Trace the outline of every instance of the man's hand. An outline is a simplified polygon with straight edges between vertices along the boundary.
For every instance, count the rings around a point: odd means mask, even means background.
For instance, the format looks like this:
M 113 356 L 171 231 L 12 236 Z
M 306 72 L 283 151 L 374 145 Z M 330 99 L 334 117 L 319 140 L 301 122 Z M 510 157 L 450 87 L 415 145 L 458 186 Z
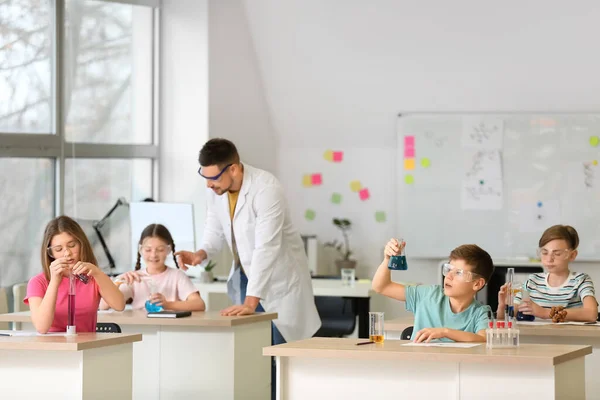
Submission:
M 417 332 L 417 333 L 414 337 L 413 341 L 417 343 L 424 342 L 429 342 L 433 339 L 438 339 L 446 337 L 446 328 L 424 328 Z
M 234 316 L 251 315 L 255 313 L 255 309 L 251 306 L 246 304 L 241 304 L 243 305 L 237 305 L 231 306 L 221 311 L 221 315 L 224 316 Z
M 176 258 L 179 268 L 184 271 L 188 270 L 187 265 L 194 266 L 199 264 L 207 258 L 207 253 L 203 250 L 199 250 L 198 252 L 182 251 L 175 252 L 174 255 Z

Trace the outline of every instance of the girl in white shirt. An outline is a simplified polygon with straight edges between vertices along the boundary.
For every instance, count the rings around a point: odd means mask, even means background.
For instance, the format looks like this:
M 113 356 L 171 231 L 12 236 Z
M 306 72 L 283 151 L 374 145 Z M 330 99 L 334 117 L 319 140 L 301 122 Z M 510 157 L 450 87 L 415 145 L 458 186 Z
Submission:
M 166 258 L 175 251 L 175 245 L 171 235 L 167 228 L 160 224 L 151 224 L 144 229 L 141 235 L 135 271 L 130 271 L 117 277 L 115 282 L 127 300 L 132 299 L 132 309 L 143 309 L 147 300 L 153 304 L 166 310 L 179 311 L 205 311 L 205 305 L 198 290 L 187 275 L 181 270 L 175 258 L 175 264 L 177 268 L 171 268 L 165 265 Z M 101 302 L 100 309 L 109 309 L 105 302 Z M 152 294 L 150 285 L 154 285 L 156 293 Z M 146 267 L 142 269 L 141 264 L 142 257 Z

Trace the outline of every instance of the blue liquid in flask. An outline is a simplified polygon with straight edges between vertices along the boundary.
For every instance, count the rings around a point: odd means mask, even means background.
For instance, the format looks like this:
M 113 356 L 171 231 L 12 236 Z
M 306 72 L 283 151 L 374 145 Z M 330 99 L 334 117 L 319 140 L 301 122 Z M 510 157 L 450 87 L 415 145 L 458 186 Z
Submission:
M 535 316 L 533 315 L 528 315 L 524 314 L 521 312 L 517 312 L 517 320 L 520 321 L 530 321 L 530 322 L 535 320 Z
M 391 256 L 388 264 L 388 268 L 391 270 L 407 270 L 408 268 L 405 255 L 399 255 L 395 256 Z
M 150 300 L 147 300 L 145 304 L 145 309 L 146 307 L 147 312 L 152 313 L 163 311 L 163 307 L 152 303 L 151 302 Z

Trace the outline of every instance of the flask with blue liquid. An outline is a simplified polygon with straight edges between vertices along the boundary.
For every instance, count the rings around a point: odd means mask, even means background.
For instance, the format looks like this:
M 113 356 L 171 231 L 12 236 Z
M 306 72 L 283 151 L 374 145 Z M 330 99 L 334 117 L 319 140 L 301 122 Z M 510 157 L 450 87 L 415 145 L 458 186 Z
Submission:
M 520 311 L 518 311 L 517 314 L 517 320 L 520 321 L 528 321 L 530 322 L 535 320 L 535 316 L 534 315 L 530 315 L 524 314 Z M 529 301 L 530 299 L 528 291 L 527 292 L 526 288 L 524 284 L 521 290 L 522 296 L 522 300 L 525 301 L 525 300 Z
M 405 252 L 405 243 L 402 238 L 398 240 L 400 247 L 400 254 L 398 255 L 391 256 L 387 267 L 391 270 L 407 270 L 408 268 Z
M 154 313 L 163 311 L 163 307 L 152 303 L 150 299 L 148 299 L 145 304 L 145 309 L 146 309 L 148 313 Z M 151 278 L 149 279 L 144 279 L 149 288 L 151 296 L 158 293 L 158 288 L 155 282 Z

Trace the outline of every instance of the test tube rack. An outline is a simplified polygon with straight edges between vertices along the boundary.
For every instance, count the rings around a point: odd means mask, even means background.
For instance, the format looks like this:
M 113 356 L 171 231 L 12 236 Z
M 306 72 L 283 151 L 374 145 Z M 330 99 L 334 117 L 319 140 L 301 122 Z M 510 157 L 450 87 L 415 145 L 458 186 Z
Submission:
M 519 329 L 511 328 L 499 328 L 490 328 L 486 329 L 486 348 L 492 349 L 495 348 L 514 348 L 519 347 Z

